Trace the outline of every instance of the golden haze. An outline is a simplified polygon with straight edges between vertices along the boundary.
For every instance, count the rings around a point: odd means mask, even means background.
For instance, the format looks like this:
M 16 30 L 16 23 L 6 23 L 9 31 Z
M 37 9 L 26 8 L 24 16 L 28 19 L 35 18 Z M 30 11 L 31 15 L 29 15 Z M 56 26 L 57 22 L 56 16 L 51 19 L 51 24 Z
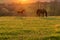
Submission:
M 22 4 L 26 4 L 34 2 L 37 2 L 34 0 L 18 0 L 17 2 Z

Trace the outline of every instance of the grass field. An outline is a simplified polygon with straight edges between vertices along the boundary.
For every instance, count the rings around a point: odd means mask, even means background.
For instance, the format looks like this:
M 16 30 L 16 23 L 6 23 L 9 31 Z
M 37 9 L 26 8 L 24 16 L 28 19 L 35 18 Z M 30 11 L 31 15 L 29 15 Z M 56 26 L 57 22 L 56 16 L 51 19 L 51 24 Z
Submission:
M 44 17 L 45 18 L 41 17 L 10 17 L 6 16 L 8 17 L 0 17 L 0 40 L 60 40 L 60 16 L 54 17 L 46 17 L 48 18 Z

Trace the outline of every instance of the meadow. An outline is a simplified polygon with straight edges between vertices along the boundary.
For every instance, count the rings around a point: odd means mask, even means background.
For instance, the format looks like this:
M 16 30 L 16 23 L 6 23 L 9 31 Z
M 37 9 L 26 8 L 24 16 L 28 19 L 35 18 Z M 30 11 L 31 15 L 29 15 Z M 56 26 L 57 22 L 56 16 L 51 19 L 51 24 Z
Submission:
M 50 16 L 46 18 L 47 17 L 18 17 L 14 16 L 13 18 L 13 16 L 9 17 L 10 16 L 6 16 L 4 17 L 0 17 L 0 40 L 60 40 L 60 16 L 56 16 L 55 18 L 55 16 L 51 16 L 50 18 Z

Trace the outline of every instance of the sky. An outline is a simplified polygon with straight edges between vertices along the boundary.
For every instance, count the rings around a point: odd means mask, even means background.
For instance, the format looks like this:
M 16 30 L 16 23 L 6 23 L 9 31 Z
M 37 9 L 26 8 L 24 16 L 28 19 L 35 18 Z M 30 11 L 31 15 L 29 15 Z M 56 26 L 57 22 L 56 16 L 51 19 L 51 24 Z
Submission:
M 14 2 L 19 3 L 17 2 L 24 3 L 29 3 L 38 1 L 43 2 L 50 2 L 52 0 L 0 0 L 1 4 L 2 2 L 5 3 Z

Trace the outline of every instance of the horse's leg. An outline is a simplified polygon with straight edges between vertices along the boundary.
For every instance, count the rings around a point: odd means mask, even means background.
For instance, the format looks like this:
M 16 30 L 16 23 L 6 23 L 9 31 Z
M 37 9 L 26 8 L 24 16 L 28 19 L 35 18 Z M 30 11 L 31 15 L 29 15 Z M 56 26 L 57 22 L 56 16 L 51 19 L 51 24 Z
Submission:
M 48 17 L 47 16 L 47 12 L 44 12 L 44 16 Z
M 47 13 L 45 13 L 46 18 L 47 17 Z
M 45 15 L 47 18 L 47 11 L 45 11 Z
M 42 13 L 42 17 L 44 17 L 44 13 Z
M 45 16 L 43 12 L 43 18 Z
M 40 17 L 41 14 L 40 13 L 36 14 Z
M 46 18 L 47 16 L 47 14 L 45 13 Z

